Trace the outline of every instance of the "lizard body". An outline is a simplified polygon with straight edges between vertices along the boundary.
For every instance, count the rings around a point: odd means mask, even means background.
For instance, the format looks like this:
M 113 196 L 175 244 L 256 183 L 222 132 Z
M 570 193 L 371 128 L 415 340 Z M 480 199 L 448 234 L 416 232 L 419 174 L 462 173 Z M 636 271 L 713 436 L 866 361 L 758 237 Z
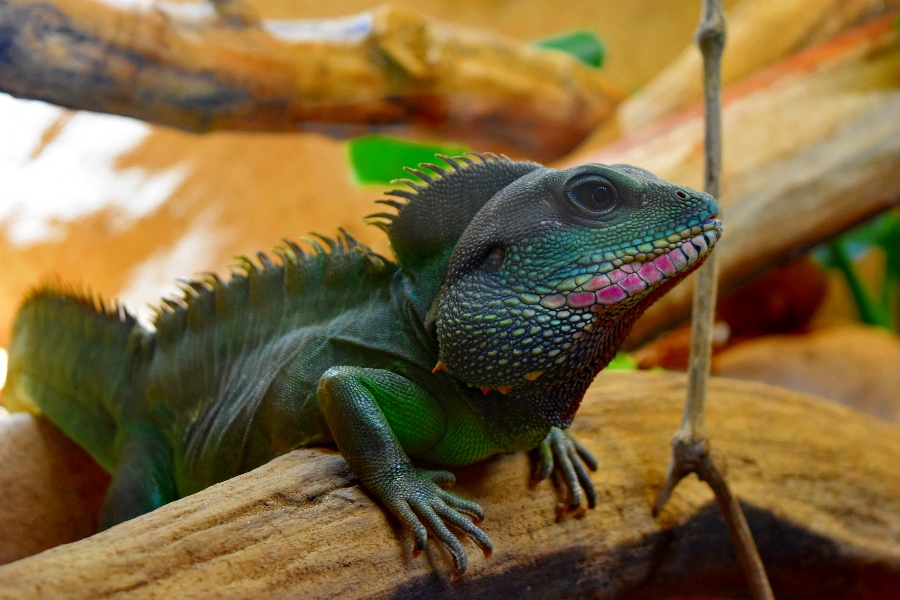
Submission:
M 443 159 L 448 166 L 422 165 L 411 191 L 394 190 L 384 202 L 398 210 L 371 216 L 389 235 L 396 263 L 377 255 L 343 232 L 337 240 L 323 238 L 309 254 L 291 242 L 276 250 L 278 263 L 261 253 L 225 282 L 214 275 L 184 284 L 184 299 L 166 300 L 157 315 L 155 332 L 144 328 L 120 306 L 99 305 L 91 298 L 50 285 L 36 290 L 24 301 L 14 324 L 6 402 L 11 408 L 35 405 L 114 475 L 101 520 L 106 528 L 258 466 L 296 447 L 335 443 L 360 481 L 415 535 L 417 551 L 424 547 L 429 530 L 449 549 L 459 574 L 466 570 L 466 553 L 447 525 L 463 531 L 489 555 L 491 540 L 471 521 L 484 518 L 479 505 L 446 492 L 439 485 L 453 481 L 449 472 L 416 470 L 411 458 L 452 466 L 472 463 L 497 453 L 541 447 L 543 478 L 555 467 L 567 482 L 573 506 L 597 500 L 585 466 L 595 469 L 594 458 L 566 432 L 587 386 L 618 350 L 635 319 L 655 299 L 697 266 L 722 233 L 713 197 L 660 180 L 647 171 L 623 165 L 587 165 L 559 171 L 487 154 Z

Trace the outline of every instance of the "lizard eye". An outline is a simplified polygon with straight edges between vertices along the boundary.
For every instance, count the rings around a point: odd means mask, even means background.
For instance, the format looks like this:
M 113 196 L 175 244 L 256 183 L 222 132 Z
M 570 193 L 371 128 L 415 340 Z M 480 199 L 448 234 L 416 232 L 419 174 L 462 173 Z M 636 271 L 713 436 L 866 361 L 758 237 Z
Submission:
M 597 216 L 604 215 L 615 209 L 618 203 L 618 197 L 614 186 L 607 179 L 594 175 L 589 175 L 576 178 L 567 185 L 567 195 L 577 206 Z

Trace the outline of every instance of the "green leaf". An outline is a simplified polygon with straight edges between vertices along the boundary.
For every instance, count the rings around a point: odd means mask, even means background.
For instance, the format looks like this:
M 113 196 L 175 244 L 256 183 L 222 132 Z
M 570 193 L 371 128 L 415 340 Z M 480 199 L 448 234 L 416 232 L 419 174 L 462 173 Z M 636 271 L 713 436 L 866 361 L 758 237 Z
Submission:
M 897 298 L 896 292 L 900 281 L 900 214 L 894 212 L 882 215 L 880 222 L 881 226 L 875 238 L 875 243 L 884 251 L 886 259 L 885 270 L 882 282 L 881 304 L 893 322 L 897 323 L 900 313 L 896 309 L 896 304 L 892 301 L 892 297 Z
M 408 176 L 402 167 L 415 167 L 422 162 L 435 162 L 435 154 L 459 155 L 469 150 L 461 145 L 445 145 L 416 143 L 380 135 L 371 135 L 348 141 L 349 158 L 352 172 L 356 182 L 363 184 L 388 184 L 392 180 Z
M 630 355 L 624 352 L 619 352 L 610 362 L 605 369 L 616 370 L 627 370 L 632 371 L 637 370 L 637 363 L 632 359 Z
M 846 236 L 836 239 L 831 245 L 832 256 L 838 268 L 845 276 L 862 321 L 867 324 L 890 329 L 892 325 L 888 307 L 879 302 L 869 294 L 856 271 Z
M 598 68 L 602 65 L 605 58 L 605 47 L 602 41 L 595 33 L 585 30 L 577 30 L 546 39 L 533 42 L 537 47 L 562 51 L 571 55 L 588 65 Z
M 877 246 L 883 248 L 888 256 L 889 264 L 888 270 L 900 276 L 900 215 L 893 213 L 884 213 L 870 220 L 841 235 L 838 239 L 843 243 L 851 258 L 855 261 L 873 247 Z M 814 249 L 814 256 L 828 268 L 837 268 L 838 266 L 828 244 L 824 244 Z
M 874 325 L 889 327 L 900 314 L 892 305 L 892 301 L 898 297 L 896 293 L 900 279 L 900 213 L 895 211 L 880 215 L 844 234 L 832 242 L 814 249 L 814 256 L 826 267 L 839 270 L 844 276 L 849 286 L 862 321 Z M 885 253 L 886 261 L 880 298 L 875 298 L 865 290 L 856 269 L 856 261 L 872 248 L 879 248 Z
M 873 237 L 873 242 L 884 250 L 887 259 L 886 266 L 886 276 L 900 281 L 900 215 L 893 213 L 889 213 L 882 216 L 879 220 L 879 228 Z

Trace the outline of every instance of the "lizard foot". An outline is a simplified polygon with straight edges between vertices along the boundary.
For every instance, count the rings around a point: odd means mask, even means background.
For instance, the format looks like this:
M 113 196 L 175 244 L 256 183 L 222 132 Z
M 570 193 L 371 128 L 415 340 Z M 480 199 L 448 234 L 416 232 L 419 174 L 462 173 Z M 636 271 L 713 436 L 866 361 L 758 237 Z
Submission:
M 415 541 L 413 555 L 417 556 L 426 546 L 428 537 L 427 528 L 446 547 L 452 558 L 455 572 L 454 579 L 465 573 L 467 568 L 467 555 L 460 541 L 450 530 L 448 524 L 469 536 L 482 550 L 486 558 L 492 554 L 493 546 L 487 535 L 475 524 L 484 519 L 484 512 L 477 503 L 461 498 L 442 489 L 439 485 L 452 485 L 455 481 L 454 475 L 446 471 L 430 471 L 406 467 L 394 473 L 386 493 L 380 494 L 384 503 L 406 528 L 412 531 Z
M 553 427 L 538 448 L 539 456 L 538 467 L 535 474 L 534 483 L 545 479 L 555 472 L 560 476 L 568 493 L 568 512 L 575 512 L 582 508 L 583 498 L 587 498 L 587 508 L 596 507 L 596 492 L 587 469 L 594 471 L 598 468 L 597 460 L 590 451 L 567 431 Z

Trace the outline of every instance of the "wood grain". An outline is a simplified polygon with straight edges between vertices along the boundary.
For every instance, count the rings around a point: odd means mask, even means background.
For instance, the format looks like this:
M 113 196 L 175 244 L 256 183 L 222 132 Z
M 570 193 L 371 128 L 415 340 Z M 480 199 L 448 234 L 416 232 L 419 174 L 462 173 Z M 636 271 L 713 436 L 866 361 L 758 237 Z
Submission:
M 62 546 L 0 568 L 0 598 L 129 598 L 190 597 L 217 598 L 491 598 L 525 596 L 531 598 L 628 598 L 691 594 L 741 595 L 742 579 L 728 536 L 708 489 L 691 479 L 680 486 L 658 521 L 650 517 L 650 505 L 663 478 L 671 434 L 679 421 L 685 380 L 675 373 L 601 373 L 575 420 L 575 432 L 600 459 L 601 469 L 592 476 L 600 494 L 599 506 L 579 519 L 555 520 L 557 493 L 548 481 L 528 489 L 530 465 L 525 454 L 504 456 L 457 471 L 456 492 L 479 501 L 488 515 L 483 527 L 495 543 L 495 556 L 484 561 L 470 542 L 470 571 L 460 582 L 449 581 L 447 556 L 432 547 L 414 560 L 410 537 L 356 484 L 338 453 L 313 449 L 294 451 L 256 470 L 74 544 Z M 729 478 L 744 507 L 778 598 L 892 598 L 900 578 L 900 429 L 836 404 L 760 384 L 714 378 L 711 385 L 709 415 L 714 447 L 732 468 Z

